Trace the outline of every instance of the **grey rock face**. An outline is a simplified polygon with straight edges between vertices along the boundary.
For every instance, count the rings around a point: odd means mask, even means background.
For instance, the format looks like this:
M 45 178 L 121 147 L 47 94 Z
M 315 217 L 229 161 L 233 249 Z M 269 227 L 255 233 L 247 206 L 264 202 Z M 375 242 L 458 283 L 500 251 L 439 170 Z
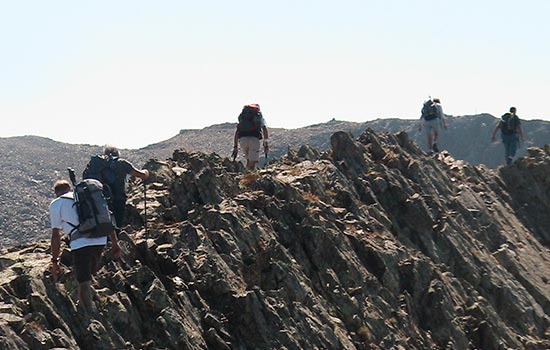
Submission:
M 53 197 L 51 188 L 55 179 L 67 179 L 67 167 L 75 168 L 77 174 L 81 174 L 91 155 L 102 153 L 102 147 L 91 145 L 77 145 L 64 143 L 37 136 L 0 138 L 0 200 L 4 206 L 0 213 L 0 248 L 47 238 L 50 233 L 47 211 L 36 209 L 46 207 Z M 333 134 L 343 132 L 359 137 L 368 128 L 378 132 L 396 133 L 396 137 L 405 139 L 398 142 L 416 142 L 424 150 L 426 146 L 426 136 L 418 131 L 418 120 L 387 118 L 368 121 L 363 123 L 332 120 L 327 122 L 296 129 L 270 128 L 271 141 L 268 161 L 281 158 L 287 153 L 286 160 L 291 162 L 325 159 L 326 151 L 332 147 L 331 143 L 345 140 L 330 140 Z M 496 168 L 504 163 L 504 149 L 500 141 L 491 143 L 491 133 L 499 119 L 487 114 L 470 116 L 448 117 L 449 129 L 441 132 L 438 143 L 440 149 L 449 152 L 456 159 L 461 159 L 475 165 L 483 164 L 491 168 Z M 140 168 L 146 158 L 165 159 L 171 157 L 174 149 L 183 149 L 190 153 L 197 151 L 228 157 L 232 151 L 232 142 L 236 124 L 227 123 L 211 126 L 198 130 L 181 130 L 179 134 L 166 140 L 138 149 L 121 150 L 123 156 Z M 543 147 L 550 138 L 550 122 L 539 120 L 524 120 L 522 124 L 525 134 L 525 142 L 518 151 L 517 157 L 527 156 L 529 147 Z M 373 138 L 360 141 L 369 143 L 371 160 L 378 161 L 385 155 L 383 147 Z M 241 166 L 224 158 L 223 162 L 228 171 L 236 171 Z M 259 165 L 264 168 L 267 160 L 261 155 Z M 409 171 L 417 171 L 416 164 L 411 162 Z
M 332 150 L 321 153 L 307 146 L 256 172 L 244 173 L 242 166 L 221 157 L 177 150 L 167 161 L 150 160 L 146 165 L 152 175 L 146 189 L 146 207 L 141 184 L 133 182 L 129 198 L 130 224 L 121 236 L 123 259 L 114 261 L 107 252 L 94 284 L 97 314 L 81 315 L 75 305 L 76 284 L 69 268 L 64 269 L 60 282 L 53 284 L 49 271 L 48 240 L 4 250 L 0 262 L 0 348 L 15 349 L 81 348 L 86 349 L 519 349 L 550 349 L 550 254 L 548 246 L 550 190 L 549 149 L 532 149 L 529 156 L 497 172 L 458 161 L 445 152 L 429 158 L 404 134 L 377 134 L 369 129 L 356 140 L 347 133 L 335 133 L 331 138 Z

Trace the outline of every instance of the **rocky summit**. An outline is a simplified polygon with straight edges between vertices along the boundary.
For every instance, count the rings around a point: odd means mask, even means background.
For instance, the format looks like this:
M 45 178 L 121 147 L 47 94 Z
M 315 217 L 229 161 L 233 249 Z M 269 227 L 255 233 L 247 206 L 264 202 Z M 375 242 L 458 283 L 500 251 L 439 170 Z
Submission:
M 65 267 L 57 284 L 51 278 L 48 240 L 4 249 L 0 259 L 0 349 L 444 349 L 550 349 L 550 148 L 530 148 L 527 156 L 508 166 L 493 170 L 454 159 L 446 152 L 429 157 L 404 133 L 379 135 L 368 129 L 357 139 L 342 131 L 330 136 L 331 148 L 323 153 L 306 146 L 255 172 L 245 173 L 242 164 L 219 156 L 175 150 L 170 160 L 150 160 L 145 166 L 153 173 L 145 188 L 139 182 L 132 183 L 128 206 L 130 223 L 120 235 L 123 257 L 115 261 L 106 250 L 102 266 L 93 283 L 96 312 L 80 313 L 76 305 L 76 283 L 69 267 Z M 70 253 L 64 252 L 61 262 L 70 267 Z

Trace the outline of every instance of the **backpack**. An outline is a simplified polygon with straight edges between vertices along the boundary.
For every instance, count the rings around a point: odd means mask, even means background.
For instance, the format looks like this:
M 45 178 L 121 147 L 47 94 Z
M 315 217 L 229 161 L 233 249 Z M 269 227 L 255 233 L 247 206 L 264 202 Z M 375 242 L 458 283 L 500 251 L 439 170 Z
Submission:
M 103 193 L 103 185 L 99 180 L 93 179 L 84 179 L 76 185 L 73 180 L 74 189 L 73 196 L 79 220 L 79 225 L 69 224 L 74 227 L 69 236 L 71 240 L 84 237 L 89 238 L 95 238 L 108 236 L 114 230 L 113 219 L 108 204 L 107 200 Z
M 509 113 L 505 113 L 501 118 L 500 125 L 502 134 L 511 135 L 515 133 L 519 123 L 518 117 Z
M 259 106 L 256 104 L 249 105 L 245 105 L 241 113 L 238 118 L 238 122 L 237 129 L 240 137 L 247 136 L 253 136 L 261 139 L 261 131 L 262 115 Z
M 118 157 L 114 157 L 106 155 L 96 155 L 92 156 L 85 169 L 83 173 L 83 179 L 94 179 L 98 180 L 102 183 L 112 187 L 115 182 L 116 178 L 116 172 L 115 170 L 117 165 Z
M 422 110 L 422 116 L 426 121 L 433 120 L 439 117 L 437 106 L 437 104 L 431 100 L 429 100 L 424 103 Z

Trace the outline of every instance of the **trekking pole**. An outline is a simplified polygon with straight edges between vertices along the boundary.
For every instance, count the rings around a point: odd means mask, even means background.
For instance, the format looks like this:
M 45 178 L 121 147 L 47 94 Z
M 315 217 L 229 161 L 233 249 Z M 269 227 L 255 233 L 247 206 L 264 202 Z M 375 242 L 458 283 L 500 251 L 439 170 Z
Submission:
M 269 147 L 267 141 L 267 137 L 264 141 L 264 147 L 265 163 L 265 167 L 267 168 L 269 160 L 268 162 L 268 159 Z
M 68 170 L 69 173 L 69 177 L 74 187 L 76 184 L 76 178 L 74 169 L 73 169 L 69 167 Z
M 232 152 L 232 159 L 234 163 L 236 159 L 238 154 L 238 148 L 236 147 L 235 146 Z
M 144 230 L 146 234 L 147 232 L 147 190 L 146 183 L 147 182 L 143 181 L 144 189 Z

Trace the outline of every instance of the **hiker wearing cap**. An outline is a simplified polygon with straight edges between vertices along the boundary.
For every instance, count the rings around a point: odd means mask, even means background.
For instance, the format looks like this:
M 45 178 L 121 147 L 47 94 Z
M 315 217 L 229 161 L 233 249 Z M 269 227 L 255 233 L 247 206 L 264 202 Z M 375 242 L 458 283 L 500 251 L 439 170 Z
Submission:
M 439 152 L 437 142 L 439 134 L 439 128 L 441 124 L 447 130 L 447 125 L 439 98 L 433 98 L 426 101 L 423 105 L 421 112 L 419 131 L 425 130 L 425 132 L 427 139 L 428 153 L 431 154 Z
M 511 107 L 508 112 L 503 115 L 495 127 L 492 134 L 492 141 L 496 142 L 496 134 L 499 129 L 501 132 L 501 137 L 505 150 L 505 158 L 506 164 L 511 164 L 515 156 L 520 144 L 524 139 L 523 131 L 520 120 L 516 113 L 517 109 L 515 107 Z
M 64 180 L 55 181 L 54 190 L 56 198 L 50 204 L 49 209 L 52 232 L 51 238 L 52 270 L 52 274 L 55 281 L 57 281 L 61 268 L 59 264 L 61 248 L 61 241 L 63 236 L 68 237 L 70 241 L 69 245 L 71 252 L 75 273 L 76 279 L 78 283 L 78 305 L 86 311 L 93 311 L 91 279 L 93 275 L 99 270 L 101 257 L 103 250 L 107 243 L 107 236 L 91 238 L 81 236 L 75 239 L 70 239 L 71 234 L 79 224 L 79 219 L 71 187 L 68 181 Z M 115 258 L 120 258 L 120 249 L 114 229 L 109 235 L 112 243 L 112 253 Z
M 256 165 L 259 160 L 260 148 L 260 142 L 263 140 L 264 151 L 267 156 L 269 150 L 268 137 L 268 130 L 258 104 L 252 104 L 244 106 L 242 111 L 238 118 L 238 124 L 234 136 L 233 159 L 235 159 L 238 153 L 239 144 L 246 161 L 246 169 L 249 171 L 255 169 Z
M 129 161 L 120 157 L 120 151 L 116 146 L 109 145 L 104 147 L 104 155 L 93 156 L 84 171 L 83 178 L 93 178 L 100 181 L 109 188 L 111 198 L 110 199 L 117 229 L 121 228 L 125 225 L 126 204 L 127 196 L 126 192 L 127 176 L 129 175 L 137 177 L 144 181 L 148 179 L 150 172 L 146 169 L 138 169 Z

